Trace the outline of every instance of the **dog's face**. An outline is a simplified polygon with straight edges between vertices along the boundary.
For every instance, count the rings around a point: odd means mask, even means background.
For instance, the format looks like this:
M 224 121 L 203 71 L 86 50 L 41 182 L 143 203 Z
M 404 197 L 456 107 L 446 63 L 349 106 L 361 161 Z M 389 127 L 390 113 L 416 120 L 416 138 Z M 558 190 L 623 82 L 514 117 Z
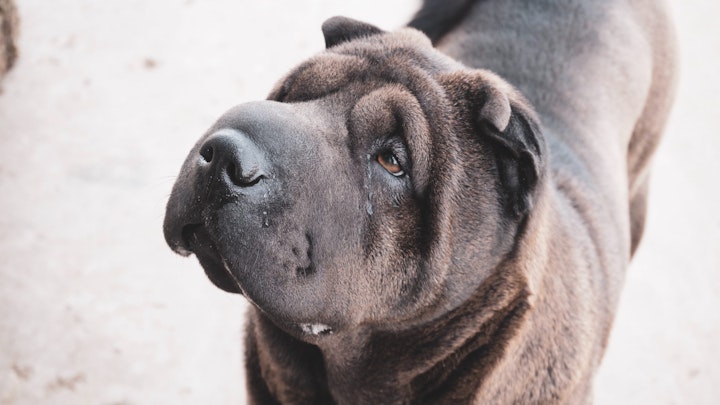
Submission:
M 184 163 L 168 204 L 164 230 L 169 245 L 180 254 L 195 253 L 210 279 L 223 290 L 241 293 L 285 330 L 309 341 L 363 324 L 379 328 L 407 324 L 447 310 L 468 297 L 513 244 L 511 232 L 530 210 L 541 148 L 534 120 L 510 87 L 487 72 L 471 71 L 435 51 L 425 36 L 411 29 L 386 34 L 373 26 L 335 17 L 323 25 L 328 50 L 296 68 L 280 82 L 267 101 L 243 104 L 225 113 L 197 143 Z

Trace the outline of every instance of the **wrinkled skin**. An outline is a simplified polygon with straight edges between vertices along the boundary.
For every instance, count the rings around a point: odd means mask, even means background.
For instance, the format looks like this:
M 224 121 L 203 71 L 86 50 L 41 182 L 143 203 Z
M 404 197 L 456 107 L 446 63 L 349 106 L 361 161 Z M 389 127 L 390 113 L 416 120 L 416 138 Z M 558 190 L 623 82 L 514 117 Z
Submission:
M 169 246 L 181 254 L 195 254 L 212 282 L 226 291 L 244 294 L 251 302 L 245 341 L 249 399 L 253 403 L 590 403 L 591 380 L 604 351 L 624 270 L 642 231 L 646 188 L 632 190 L 636 181 L 643 184 L 650 153 L 639 156 L 632 145 L 657 143 L 658 133 L 633 132 L 624 115 L 606 122 L 617 123 L 621 142 L 607 125 L 584 129 L 576 139 L 563 132 L 574 126 L 555 113 L 584 102 L 600 104 L 602 99 L 542 106 L 547 133 L 529 102 L 512 86 L 490 71 L 469 68 L 434 49 L 429 38 L 410 28 L 388 34 L 371 25 L 344 18 L 332 18 L 322 26 L 328 50 L 293 69 L 272 91 L 268 100 L 240 105 L 226 112 L 197 143 L 185 161 L 168 203 L 164 229 Z M 474 25 L 461 25 L 438 42 L 458 36 L 457 41 L 444 43 L 450 53 L 477 67 L 472 53 L 463 54 Z M 532 97 L 554 94 L 545 88 L 536 90 L 518 78 L 519 85 Z M 663 118 L 668 110 L 647 108 L 639 123 L 648 122 L 647 113 Z M 627 115 L 637 117 L 641 103 Z

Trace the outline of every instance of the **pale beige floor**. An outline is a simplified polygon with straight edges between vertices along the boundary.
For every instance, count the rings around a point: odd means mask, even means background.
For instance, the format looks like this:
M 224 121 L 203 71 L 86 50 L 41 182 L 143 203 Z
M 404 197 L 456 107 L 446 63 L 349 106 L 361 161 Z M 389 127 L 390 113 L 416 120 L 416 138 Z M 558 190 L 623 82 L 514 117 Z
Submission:
M 263 98 L 276 80 L 293 65 L 323 48 L 320 24 L 328 16 L 342 14 L 370 21 L 386 29 L 401 26 L 417 6 L 416 1 L 344 0 L 285 1 L 191 0 L 18 0 L 22 17 L 21 60 L 2 84 L 0 99 L 0 404 L 242 404 L 244 389 L 241 361 L 241 327 L 245 302 L 212 287 L 194 260 L 177 257 L 164 246 L 161 231 L 164 204 L 183 157 L 200 134 L 225 109 L 240 102 Z M 609 351 L 597 380 L 597 404 L 720 404 L 720 133 L 719 104 L 720 86 L 720 3 L 708 0 L 674 2 L 683 53 L 683 72 L 677 107 L 656 163 L 647 236 L 629 275 Z

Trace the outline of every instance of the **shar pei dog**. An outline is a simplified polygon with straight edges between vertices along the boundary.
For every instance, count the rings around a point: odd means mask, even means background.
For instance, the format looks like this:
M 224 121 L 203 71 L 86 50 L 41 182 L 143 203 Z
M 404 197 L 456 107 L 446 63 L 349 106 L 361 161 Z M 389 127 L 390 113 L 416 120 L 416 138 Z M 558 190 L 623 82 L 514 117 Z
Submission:
M 210 280 L 223 290 L 244 295 L 251 303 L 245 333 L 245 361 L 249 402 L 259 404 L 583 404 L 592 403 L 592 380 L 606 347 L 626 269 L 643 233 L 650 163 L 669 113 L 674 87 L 674 36 L 665 7 L 655 0 L 515 0 L 429 1 L 425 3 L 408 26 L 392 33 L 349 18 L 333 17 L 322 25 L 326 49 L 289 72 L 271 92 L 267 100 L 238 105 L 222 115 L 192 149 L 182 167 L 167 206 L 164 231 L 169 246 L 180 255 L 195 254 Z

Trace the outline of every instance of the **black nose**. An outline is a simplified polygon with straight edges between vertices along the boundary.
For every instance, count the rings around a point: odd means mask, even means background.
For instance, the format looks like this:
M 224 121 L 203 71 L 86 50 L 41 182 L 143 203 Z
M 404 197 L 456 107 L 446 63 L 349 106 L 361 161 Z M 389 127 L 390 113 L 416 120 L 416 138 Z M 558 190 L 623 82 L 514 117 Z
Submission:
M 265 160 L 262 152 L 253 141 L 244 134 L 236 130 L 225 129 L 212 134 L 202 145 L 199 151 L 200 157 L 199 164 L 206 174 L 214 177 L 222 182 L 230 189 L 251 187 L 259 183 L 265 175 Z

